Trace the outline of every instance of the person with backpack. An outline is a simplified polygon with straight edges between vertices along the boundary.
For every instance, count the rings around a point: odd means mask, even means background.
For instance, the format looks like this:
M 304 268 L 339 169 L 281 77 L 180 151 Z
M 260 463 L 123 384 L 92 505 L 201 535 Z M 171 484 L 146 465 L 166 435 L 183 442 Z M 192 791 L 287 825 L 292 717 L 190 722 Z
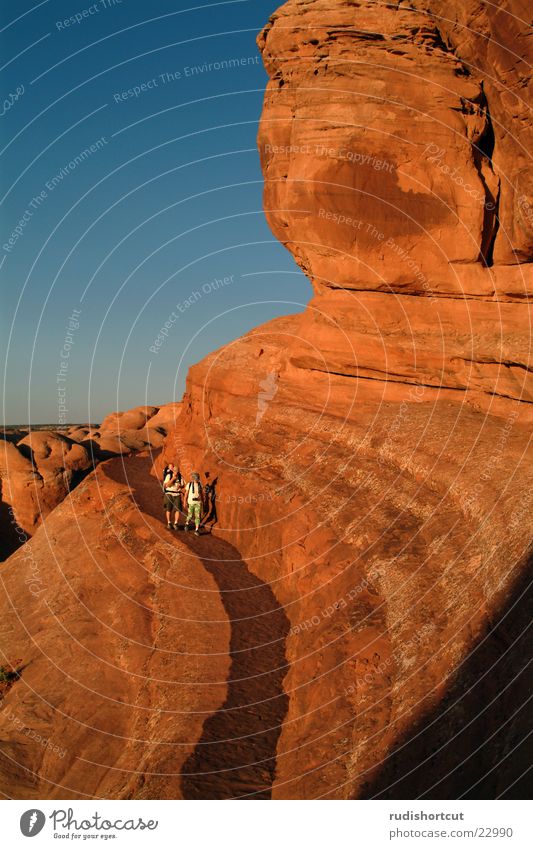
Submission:
M 163 475 L 163 485 L 164 495 L 163 506 L 166 512 L 167 528 L 177 530 L 178 526 L 179 515 L 182 510 L 181 498 L 183 487 L 183 479 L 179 471 L 175 468 L 174 464 L 170 463 L 165 467 Z
M 195 522 L 195 535 L 200 536 L 200 526 L 203 510 L 204 495 L 199 473 L 193 472 L 190 480 L 185 489 L 185 500 L 187 507 L 187 515 L 184 530 L 188 532 L 191 519 Z

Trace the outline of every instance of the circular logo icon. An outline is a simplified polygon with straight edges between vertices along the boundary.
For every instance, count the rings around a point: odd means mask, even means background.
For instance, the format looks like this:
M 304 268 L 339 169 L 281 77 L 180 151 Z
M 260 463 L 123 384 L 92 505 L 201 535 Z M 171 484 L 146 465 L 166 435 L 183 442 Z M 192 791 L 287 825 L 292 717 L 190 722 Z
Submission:
M 20 819 L 20 829 L 23 835 L 28 837 L 32 837 L 38 834 L 44 827 L 46 820 L 45 814 L 40 809 L 29 809 L 23 813 Z

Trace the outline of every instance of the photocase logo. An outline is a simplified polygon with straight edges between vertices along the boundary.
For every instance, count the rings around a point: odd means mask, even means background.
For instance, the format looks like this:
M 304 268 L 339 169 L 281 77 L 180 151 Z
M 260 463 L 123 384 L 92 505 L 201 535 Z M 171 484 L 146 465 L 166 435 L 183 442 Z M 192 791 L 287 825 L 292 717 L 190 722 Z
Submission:
M 20 819 L 20 828 L 23 835 L 28 837 L 32 837 L 38 834 L 44 827 L 46 820 L 45 814 L 41 810 L 35 809 L 30 809 L 23 813 Z

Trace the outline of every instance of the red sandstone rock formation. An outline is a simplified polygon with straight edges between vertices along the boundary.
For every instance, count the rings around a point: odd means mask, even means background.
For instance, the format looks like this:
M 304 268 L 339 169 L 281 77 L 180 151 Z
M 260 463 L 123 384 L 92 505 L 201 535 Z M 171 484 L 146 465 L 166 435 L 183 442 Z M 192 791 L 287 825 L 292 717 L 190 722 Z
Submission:
M 33 534 L 41 522 L 101 459 L 142 450 L 160 448 L 168 431 L 173 427 L 180 408 L 180 403 L 170 403 L 161 407 L 151 406 L 138 407 L 124 413 L 114 413 L 104 419 L 99 428 L 75 426 L 63 432 L 34 430 L 16 437 L 16 443 L 6 440 L 0 443 L 0 464 L 1 486 L 0 521 L 3 537 L 2 556 L 9 554 L 29 535 Z
M 0 767 L 2 792 L 14 798 L 180 798 L 180 769 L 200 735 L 203 722 L 224 698 L 229 630 L 215 580 L 202 567 L 199 557 L 185 545 L 178 546 L 174 537 L 148 512 L 141 513 L 134 499 L 143 504 L 143 487 L 152 487 L 160 511 L 160 490 L 149 474 L 150 459 L 114 459 L 103 464 L 51 513 L 32 539 L 2 566 L 3 599 L 16 614 L 1 619 L 1 643 L 4 656 L 18 659 L 19 678 L 0 703 L 1 752 Z M 206 689 L 199 681 L 212 682 Z
M 154 522 L 160 496 L 156 479 L 147 480 L 147 459 L 135 457 L 102 465 L 54 511 L 33 539 L 1 568 L 9 606 L 26 614 L 2 618 L 7 660 L 22 659 L 22 674 L 5 697 L 0 729 L 11 745 L 0 765 L 2 785 L 13 795 L 222 798 L 245 796 L 289 798 L 520 796 L 520 778 L 531 761 L 524 749 L 527 644 L 524 637 L 525 564 L 531 541 L 531 430 L 529 169 L 524 151 L 530 129 L 523 60 L 514 42 L 525 15 L 521 0 L 497 10 L 452 0 L 378 4 L 325 0 L 289 0 L 270 20 L 258 40 L 270 77 L 259 134 L 268 221 L 313 283 L 314 299 L 302 315 L 275 320 L 214 353 L 190 371 L 182 412 L 156 464 L 157 473 L 166 458 L 218 477 L 218 523 L 213 537 L 177 539 Z M 63 758 L 19 729 L 34 728 L 67 750 Z M 498 46 L 483 37 L 498 32 Z
M 521 2 L 495 13 L 465 11 L 455 3 L 397 5 L 291 0 L 273 15 L 258 40 L 270 76 L 258 139 L 265 179 L 265 210 L 272 229 L 312 281 L 315 296 L 303 315 L 273 321 L 210 356 L 190 371 L 181 422 L 167 441 L 168 452 L 181 451 L 185 465 L 214 469 L 220 478 L 219 526 L 262 580 L 269 582 L 292 624 L 286 646 L 290 667 L 284 683 L 290 704 L 277 749 L 276 798 L 344 797 L 375 792 L 440 794 L 505 792 L 527 762 L 525 756 L 482 779 L 523 733 L 522 712 L 500 732 L 502 720 L 514 714 L 523 685 L 495 702 L 499 708 L 459 746 L 462 758 L 447 740 L 461 731 L 461 711 L 478 709 L 506 688 L 508 671 L 493 646 L 482 658 L 477 651 L 522 582 L 532 534 L 530 452 L 531 414 L 531 237 L 525 157 L 516 153 L 532 133 L 523 59 L 514 47 Z M 405 739 L 419 735 L 406 749 L 423 761 L 436 748 L 432 717 L 439 716 L 441 762 L 412 779 L 400 780 L 418 761 L 389 756 Z M 478 703 L 452 709 L 455 689 L 473 685 Z M 483 31 L 497 26 L 503 45 L 481 49 Z M 474 758 L 469 754 L 494 732 L 493 743 Z M 464 37 L 463 24 L 481 31 Z M 483 662 L 494 671 L 487 684 Z
M 33 533 L 44 517 L 59 504 L 84 473 L 93 466 L 87 448 L 58 432 L 46 431 L 33 431 L 14 444 L 6 441 L 0 443 L 0 456 L 2 484 L 2 530 L 3 534 L 2 551 L 3 557 Z

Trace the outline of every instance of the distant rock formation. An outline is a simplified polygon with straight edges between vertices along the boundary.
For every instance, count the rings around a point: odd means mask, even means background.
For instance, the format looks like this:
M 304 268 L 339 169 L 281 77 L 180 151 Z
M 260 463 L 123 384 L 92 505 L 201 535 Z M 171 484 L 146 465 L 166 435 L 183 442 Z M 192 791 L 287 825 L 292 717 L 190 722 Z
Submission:
M 17 432 L 14 437 L 7 432 L 4 440 L 0 441 L 0 471 L 1 481 L 0 526 L 2 533 L 2 545 L 0 556 L 5 557 L 33 534 L 41 522 L 65 497 L 101 460 L 135 451 L 152 450 L 160 448 L 169 429 L 174 426 L 180 407 L 180 403 L 171 403 L 161 406 L 141 406 L 126 412 L 114 413 L 105 418 L 99 428 L 76 426 L 62 431 L 32 430 Z

